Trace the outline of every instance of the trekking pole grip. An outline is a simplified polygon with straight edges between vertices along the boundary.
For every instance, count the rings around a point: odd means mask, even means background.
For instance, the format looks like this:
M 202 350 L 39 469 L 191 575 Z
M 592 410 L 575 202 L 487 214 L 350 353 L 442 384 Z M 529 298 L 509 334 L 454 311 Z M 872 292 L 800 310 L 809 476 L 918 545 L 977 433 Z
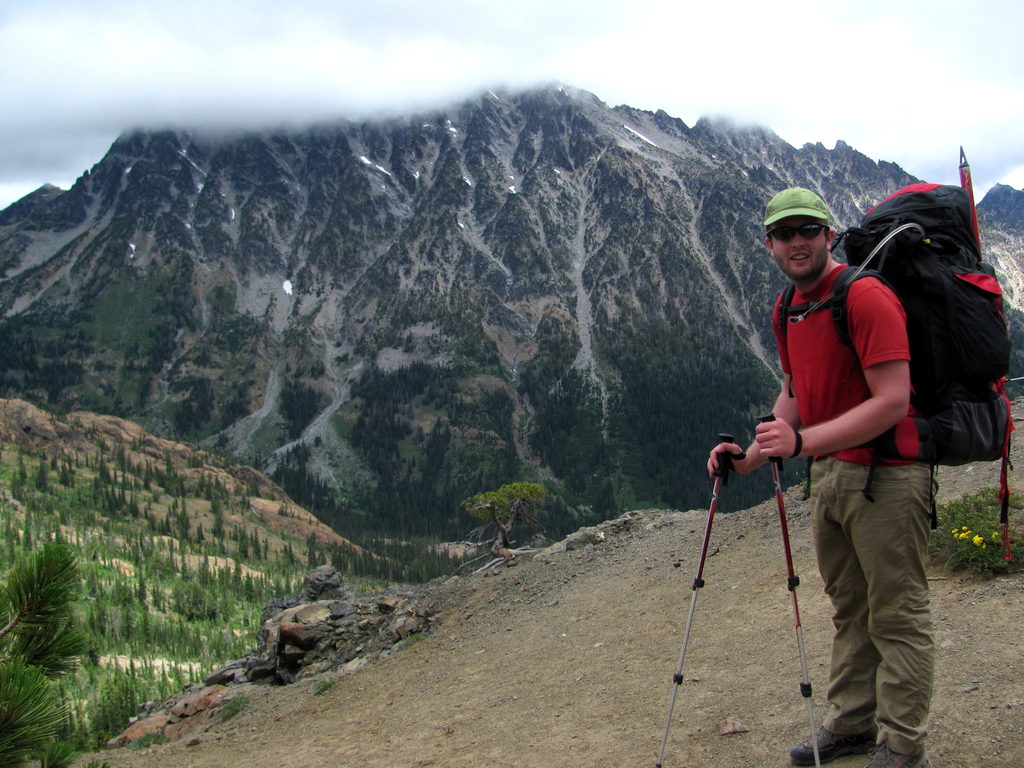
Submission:
M 727 484 L 729 472 L 733 470 L 733 461 L 734 455 L 726 451 L 720 451 L 718 454 L 719 463 L 715 475 L 721 478 L 723 485 Z M 735 443 L 735 437 L 731 434 L 727 433 L 719 433 L 718 438 L 720 443 Z M 736 454 L 736 458 L 744 458 L 745 453 Z
M 758 423 L 767 423 L 777 420 L 773 412 L 769 412 L 758 416 Z M 782 462 L 782 458 L 778 456 L 773 456 L 769 458 L 769 462 L 776 464 L 781 468 Z

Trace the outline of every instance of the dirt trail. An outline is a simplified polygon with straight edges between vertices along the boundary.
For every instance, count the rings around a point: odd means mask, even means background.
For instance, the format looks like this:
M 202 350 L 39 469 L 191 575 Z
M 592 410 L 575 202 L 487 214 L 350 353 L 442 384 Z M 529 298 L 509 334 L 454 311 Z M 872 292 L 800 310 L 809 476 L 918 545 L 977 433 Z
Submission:
M 444 585 L 441 625 L 420 642 L 389 659 L 377 660 L 355 675 L 339 676 L 326 692 L 315 694 L 312 680 L 285 687 L 248 689 L 250 704 L 233 719 L 202 734 L 195 744 L 176 743 L 136 750 L 119 749 L 81 759 L 102 759 L 119 768 L 279 768 L 283 766 L 478 768 L 484 766 L 530 768 L 650 768 L 656 761 L 706 516 L 699 510 L 685 513 L 642 513 L 631 526 L 588 548 L 527 560 L 492 575 L 456 578 Z M 800 667 L 775 503 L 717 518 L 695 619 L 664 766 L 668 768 L 758 768 L 787 765 L 788 747 L 808 735 L 806 704 L 799 691 Z M 1019 644 L 1024 631 L 1024 572 L 990 580 L 949 573 L 936 564 L 931 583 L 939 651 L 930 750 L 935 768 L 1019 768 L 1024 765 L 1024 669 Z M 812 556 L 807 503 L 790 491 L 786 497 L 817 721 L 823 714 L 831 615 Z M 994 464 L 947 472 L 944 496 L 994 484 Z M 746 732 L 721 735 L 721 724 L 740 723 Z M 864 766 L 864 757 L 846 757 L 833 766 Z

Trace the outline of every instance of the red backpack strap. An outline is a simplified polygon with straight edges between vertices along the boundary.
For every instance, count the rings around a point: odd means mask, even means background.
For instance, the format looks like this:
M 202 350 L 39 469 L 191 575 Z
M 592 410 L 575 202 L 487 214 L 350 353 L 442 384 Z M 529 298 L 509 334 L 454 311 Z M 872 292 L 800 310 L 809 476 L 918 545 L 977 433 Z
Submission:
M 1003 558 L 1008 563 L 1012 561 L 1012 550 L 1009 525 L 1009 511 L 1010 489 L 1008 483 L 1009 470 L 1011 466 L 1009 458 L 1011 433 L 1015 428 L 1012 418 L 1011 404 L 1005 393 L 1005 376 L 996 383 L 996 388 L 1001 398 L 1005 401 L 1008 420 L 1001 464 L 999 493 L 1000 507 L 1000 522 L 1003 528 Z

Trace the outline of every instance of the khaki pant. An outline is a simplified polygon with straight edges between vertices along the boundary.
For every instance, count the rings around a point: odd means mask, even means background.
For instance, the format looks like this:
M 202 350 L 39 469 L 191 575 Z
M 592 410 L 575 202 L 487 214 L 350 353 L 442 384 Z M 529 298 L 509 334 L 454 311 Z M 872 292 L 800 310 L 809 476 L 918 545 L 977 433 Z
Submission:
M 819 568 L 834 609 L 834 634 L 828 695 L 829 710 L 823 725 L 835 734 L 851 734 L 865 731 L 877 722 L 880 742 L 903 755 L 923 752 L 934 673 L 934 642 L 925 566 L 930 530 L 929 510 L 930 470 L 925 464 L 876 468 L 871 489 L 873 504 L 863 494 L 869 468 L 829 457 L 812 465 L 811 481 L 813 531 Z

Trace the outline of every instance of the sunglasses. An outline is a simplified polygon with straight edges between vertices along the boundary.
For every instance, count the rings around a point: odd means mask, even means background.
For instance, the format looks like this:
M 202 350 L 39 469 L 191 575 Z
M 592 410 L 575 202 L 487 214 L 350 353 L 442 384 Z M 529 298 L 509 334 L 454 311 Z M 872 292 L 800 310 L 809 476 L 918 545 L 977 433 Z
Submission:
M 816 223 L 807 223 L 798 227 L 782 226 L 770 230 L 767 234 L 774 239 L 786 243 L 791 242 L 798 233 L 802 239 L 809 241 L 814 239 L 824 230 L 828 228 L 828 224 Z

